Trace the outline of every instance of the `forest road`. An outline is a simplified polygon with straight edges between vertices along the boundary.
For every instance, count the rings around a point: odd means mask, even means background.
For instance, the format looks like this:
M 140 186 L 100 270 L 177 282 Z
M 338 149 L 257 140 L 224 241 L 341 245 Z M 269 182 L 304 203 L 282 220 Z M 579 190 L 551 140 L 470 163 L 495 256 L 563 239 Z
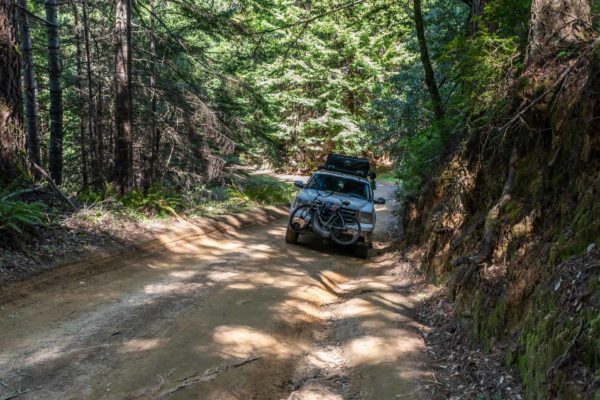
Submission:
M 306 240 L 297 246 L 284 244 L 286 219 L 262 226 L 176 243 L 158 253 L 132 260 L 114 260 L 125 265 L 84 279 L 63 282 L 59 287 L 48 287 L 2 306 L 0 313 L 0 399 L 350 399 L 402 399 L 421 398 L 422 382 L 433 380 L 417 322 L 411 316 L 418 294 L 411 294 L 393 252 L 387 252 L 386 228 L 392 219 L 389 206 L 379 206 L 375 248 L 367 261 L 353 257 L 347 250 L 325 247 L 317 240 Z M 390 186 L 379 189 L 391 195 Z

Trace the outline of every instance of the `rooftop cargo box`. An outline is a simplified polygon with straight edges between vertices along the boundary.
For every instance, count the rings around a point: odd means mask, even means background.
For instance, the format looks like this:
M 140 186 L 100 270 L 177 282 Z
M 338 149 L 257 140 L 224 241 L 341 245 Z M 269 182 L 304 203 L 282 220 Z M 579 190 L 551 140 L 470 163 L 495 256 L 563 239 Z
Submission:
M 370 166 L 368 159 L 364 158 L 359 158 L 330 153 L 327 157 L 325 164 L 319 167 L 321 169 L 331 170 L 363 177 L 368 177 Z

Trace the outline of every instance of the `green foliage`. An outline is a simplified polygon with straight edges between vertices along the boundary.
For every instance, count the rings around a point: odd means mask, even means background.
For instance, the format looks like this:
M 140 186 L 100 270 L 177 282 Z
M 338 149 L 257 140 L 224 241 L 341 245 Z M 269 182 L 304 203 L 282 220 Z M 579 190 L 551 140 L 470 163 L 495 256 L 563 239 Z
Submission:
M 600 339 L 598 322 L 600 318 L 597 307 L 597 296 L 592 296 L 592 304 L 579 310 L 569 309 L 568 300 L 562 299 L 560 291 L 551 290 L 537 293 L 524 318 L 524 327 L 520 331 L 519 344 L 522 349 L 516 359 L 517 366 L 526 391 L 526 397 L 532 399 L 548 399 L 549 389 L 558 387 L 562 388 L 560 398 L 569 399 L 587 398 L 582 395 L 580 387 L 570 385 L 568 373 L 560 370 L 558 363 L 565 354 L 578 358 L 577 363 L 579 370 L 587 370 L 598 375 L 600 371 Z M 597 293 L 600 288 L 596 275 L 592 275 L 590 279 L 590 293 Z M 573 347 L 574 340 L 578 345 Z
M 121 203 L 125 208 L 133 210 L 139 213 L 154 215 L 161 217 L 165 217 L 169 215 L 178 216 L 177 212 L 175 210 L 181 202 L 181 197 L 175 194 L 166 192 L 161 186 L 153 186 L 146 192 L 139 190 L 134 190 L 119 199 Z
M 522 67 L 523 50 L 526 39 L 530 0 L 507 0 L 488 2 L 482 16 L 468 20 L 469 10 L 459 3 L 433 0 L 425 4 L 424 13 L 427 40 L 439 89 L 444 102 L 445 118 L 443 125 L 433 117 L 429 94 L 424 84 L 423 72 L 414 30 L 410 19 L 401 24 L 402 40 L 398 54 L 400 58 L 400 70 L 381 82 L 376 88 L 366 126 L 376 153 L 390 155 L 396 164 L 396 174 L 409 193 L 417 191 L 449 149 L 446 140 L 441 140 L 442 132 L 448 132 L 452 136 L 465 136 L 484 126 L 493 124 L 497 115 L 507 104 L 503 101 L 508 85 Z M 468 33 L 475 25 L 475 32 Z
M 0 233 L 15 235 L 20 235 L 31 232 L 38 228 L 47 226 L 47 222 L 46 207 L 40 203 L 28 203 L 20 201 L 0 201 Z
M 408 136 L 401 139 L 398 144 L 401 149 L 398 155 L 398 160 L 395 167 L 395 176 L 401 183 L 407 195 L 414 194 L 420 189 L 423 182 L 432 175 L 432 172 L 438 164 L 444 149 L 442 140 L 439 134 L 429 137 L 423 134 L 412 136 Z
M 225 187 L 219 186 L 206 187 L 202 185 L 194 186 L 185 191 L 175 188 L 168 189 L 159 185 L 153 185 L 145 192 L 138 190 L 134 190 L 124 196 L 119 197 L 113 187 L 108 184 L 103 191 L 93 190 L 86 190 L 79 195 L 79 199 L 82 203 L 90 205 L 103 205 L 106 211 L 110 211 L 127 214 L 131 217 L 136 218 L 179 216 L 179 214 L 192 215 L 207 215 L 212 216 L 232 212 L 246 211 L 257 207 L 288 204 L 291 199 L 293 192 L 292 186 L 267 175 L 248 175 Z
M 244 203 L 253 202 L 262 205 L 282 205 L 289 204 L 292 197 L 293 191 L 291 186 L 267 175 L 251 175 L 244 180 L 239 187 L 237 186 L 227 189 L 227 200 L 236 203 Z

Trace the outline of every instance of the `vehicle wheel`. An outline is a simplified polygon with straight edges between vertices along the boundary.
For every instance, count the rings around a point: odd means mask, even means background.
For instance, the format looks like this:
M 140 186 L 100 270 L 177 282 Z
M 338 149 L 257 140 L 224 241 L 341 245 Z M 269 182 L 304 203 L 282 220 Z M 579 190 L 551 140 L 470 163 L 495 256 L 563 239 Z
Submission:
M 297 244 L 299 236 L 299 233 L 293 230 L 288 226 L 286 230 L 285 242 L 291 244 Z
M 338 213 L 339 217 L 332 222 L 331 231 L 331 239 L 338 244 L 348 246 L 355 244 L 361 236 L 361 229 L 359 221 L 355 218 L 350 216 L 343 217 Z
M 369 247 L 366 245 L 357 245 L 355 248 L 354 253 L 356 257 L 364 259 L 367 259 L 369 254 Z

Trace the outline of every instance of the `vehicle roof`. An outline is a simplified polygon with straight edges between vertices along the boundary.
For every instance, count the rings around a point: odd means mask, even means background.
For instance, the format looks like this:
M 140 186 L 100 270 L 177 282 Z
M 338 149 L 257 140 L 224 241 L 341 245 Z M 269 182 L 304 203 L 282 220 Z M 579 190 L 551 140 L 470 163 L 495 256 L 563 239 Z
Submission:
M 351 174 L 343 173 L 335 171 L 323 170 L 317 170 L 311 177 L 317 174 L 325 174 L 335 176 L 342 177 L 359 181 L 368 184 L 369 182 L 366 178 L 358 176 Z

